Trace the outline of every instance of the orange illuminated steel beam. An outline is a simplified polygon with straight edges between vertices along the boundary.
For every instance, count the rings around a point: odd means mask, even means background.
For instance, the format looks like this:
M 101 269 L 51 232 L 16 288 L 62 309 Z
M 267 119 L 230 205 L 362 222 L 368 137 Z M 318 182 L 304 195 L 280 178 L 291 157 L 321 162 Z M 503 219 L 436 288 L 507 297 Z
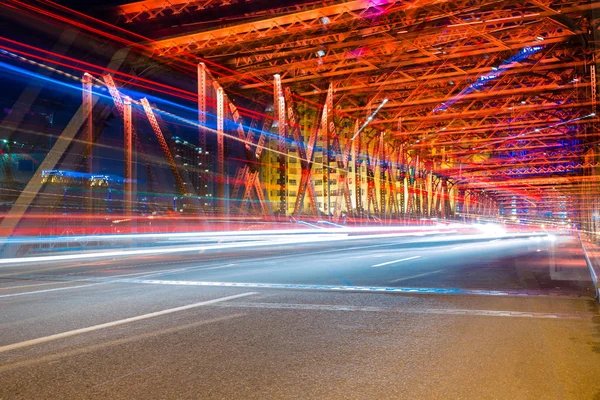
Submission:
M 217 91 L 217 168 L 217 192 L 219 209 L 220 213 L 225 211 L 225 172 L 224 149 L 224 93 L 223 88 L 217 85 L 216 93 Z
M 274 77 L 274 82 L 273 86 L 274 90 L 274 111 L 275 111 L 278 123 L 278 138 L 277 147 L 279 167 L 279 177 L 278 181 L 279 185 L 279 212 L 280 216 L 286 215 L 287 195 L 286 158 L 287 157 L 286 146 L 287 131 L 286 126 L 286 116 L 285 101 L 282 88 L 280 75 L 277 73 Z
M 576 176 L 555 176 L 539 178 L 527 178 L 504 180 L 500 182 L 480 181 L 475 182 L 471 181 L 466 183 L 466 188 L 482 188 L 496 190 L 507 188 L 522 187 L 527 187 L 545 185 L 572 184 L 570 183 L 593 182 L 600 181 L 600 176 L 584 176 L 578 175 Z
M 133 128 L 131 99 L 126 95 L 123 99 L 123 110 L 124 132 L 124 205 L 124 215 L 130 217 L 132 216 L 133 202 L 134 198 L 133 187 L 133 168 L 132 145 Z
M 124 112 L 124 103 L 120 93 L 111 75 L 107 74 L 102 77 L 106 85 L 112 98 L 116 108 L 120 115 L 123 116 Z M 142 161 L 146 167 L 149 182 L 155 182 L 154 176 L 152 172 L 151 166 L 152 164 L 149 159 L 146 153 L 145 153 L 134 126 L 131 127 L 132 135 L 132 139 L 135 144 L 138 154 L 141 157 Z
M 404 107 L 429 104 L 439 104 L 453 100 L 464 101 L 468 100 L 483 99 L 491 97 L 498 97 L 519 95 L 522 96 L 526 94 L 546 93 L 554 91 L 561 91 L 579 89 L 589 86 L 589 84 L 571 85 L 560 85 L 555 83 L 547 85 L 541 85 L 533 87 L 509 89 L 489 92 L 476 92 L 461 96 L 430 98 L 432 97 L 409 101 L 401 101 L 403 102 L 390 101 L 383 105 L 384 109 L 392 109 L 400 107 Z M 350 107 L 342 110 L 347 113 L 364 111 L 364 107 Z
M 165 139 L 159 124 L 149 103 L 146 98 L 142 98 L 140 101 L 144 109 L 145 113 L 158 141 L 162 151 L 169 165 L 170 170 L 176 181 L 177 188 L 180 195 L 184 196 L 188 194 L 187 190 L 174 159 L 171 154 L 169 147 Z
M 84 73 L 82 80 L 82 113 L 84 118 L 83 133 L 88 146 L 87 151 L 87 173 L 92 174 L 93 170 L 93 116 L 92 112 L 93 108 L 92 95 L 92 76 L 88 73 Z M 85 202 L 85 207 L 87 212 L 91 212 L 93 207 L 93 193 L 92 186 L 89 185 Z
M 197 68 L 198 90 L 197 96 L 198 102 L 199 141 L 199 145 L 201 152 L 200 160 L 205 167 L 207 164 L 206 149 L 207 143 L 207 134 L 205 129 L 207 121 L 207 99 L 208 95 L 207 80 L 208 79 L 206 67 L 204 63 L 199 63 Z
M 137 141 L 137 135 L 133 126 L 132 119 L 131 99 L 127 96 L 121 97 L 117 88 L 111 75 L 108 74 L 103 77 L 104 81 L 108 88 L 115 105 L 122 117 L 124 122 L 124 209 L 125 215 L 131 216 L 132 212 L 134 195 L 133 192 L 133 151 L 132 144 L 134 136 Z
M 241 184 L 246 184 L 246 189 L 241 206 L 241 211 L 244 212 L 247 203 L 250 199 L 253 188 L 256 193 L 262 212 L 265 217 L 269 214 L 264 200 L 263 189 L 260 180 L 258 169 L 252 167 L 253 163 L 249 166 L 238 167 L 237 176 L 232 193 L 232 199 L 237 198 L 237 193 Z M 227 101 L 231 113 L 233 122 L 237 125 L 237 131 L 239 139 L 243 142 L 246 150 L 247 161 L 251 162 L 256 161 L 251 159 L 252 150 L 250 145 L 254 143 L 253 133 L 250 128 L 246 134 L 243 126 L 241 117 L 237 108 L 230 100 Z M 263 131 L 260 136 L 264 135 Z
M 352 215 L 352 206 L 349 186 L 348 181 L 348 174 L 350 154 L 350 150 L 352 145 L 351 140 L 346 140 L 344 151 L 342 148 L 340 141 L 340 136 L 337 131 L 332 141 L 332 149 L 335 153 L 337 163 L 338 183 L 338 189 L 334 209 L 334 219 L 335 221 L 339 220 L 341 213 L 342 200 L 345 200 L 346 212 L 350 215 Z M 331 83 L 329 88 L 332 88 Z
M 212 30 L 184 35 L 157 41 L 151 45 L 157 50 L 166 50 L 176 47 L 186 47 L 194 43 L 199 43 L 210 40 L 217 40 L 226 38 L 237 35 L 242 35 L 252 32 L 257 32 L 280 31 L 284 26 L 298 25 L 299 28 L 304 26 L 302 22 L 318 20 L 322 17 L 350 13 L 368 8 L 374 5 L 370 1 L 362 0 L 354 0 L 332 5 L 280 16 Z M 387 0 L 379 0 L 376 5 L 381 6 L 395 3 L 395 1 Z M 427 0 L 422 3 L 435 3 L 444 2 L 448 0 Z
M 187 12 L 199 10 L 214 7 L 230 5 L 238 0 L 144 0 L 121 5 L 116 8 L 118 14 L 125 17 L 125 22 L 129 23 L 138 20 L 144 15 L 149 19 L 153 19 L 157 17 L 165 16 L 165 12 L 175 15 Z
M 292 215 L 297 216 L 302 212 L 303 205 L 306 192 L 308 191 L 310 205 L 315 215 L 318 215 L 318 211 L 311 173 L 313 163 L 314 147 L 316 143 L 317 135 L 317 130 L 313 129 L 309 138 L 308 143 L 305 143 L 300 131 L 300 127 L 297 122 L 291 90 L 288 88 L 285 89 L 285 99 L 287 103 L 287 114 L 292 132 L 292 136 L 297 145 L 298 153 L 300 160 L 301 172 L 301 176 L 294 208 Z

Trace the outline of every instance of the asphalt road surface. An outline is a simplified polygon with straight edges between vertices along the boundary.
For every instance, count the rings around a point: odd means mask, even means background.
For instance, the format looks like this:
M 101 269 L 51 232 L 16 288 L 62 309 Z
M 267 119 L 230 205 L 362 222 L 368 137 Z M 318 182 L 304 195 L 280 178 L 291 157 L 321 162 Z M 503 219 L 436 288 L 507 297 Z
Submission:
M 468 239 L 443 236 L 413 237 L 382 235 L 341 241 L 328 240 L 306 243 L 283 243 L 273 246 L 236 248 L 227 246 L 209 251 L 0 264 L 0 399 L 543 399 L 600 399 L 600 315 L 579 241 L 572 237 L 509 237 Z

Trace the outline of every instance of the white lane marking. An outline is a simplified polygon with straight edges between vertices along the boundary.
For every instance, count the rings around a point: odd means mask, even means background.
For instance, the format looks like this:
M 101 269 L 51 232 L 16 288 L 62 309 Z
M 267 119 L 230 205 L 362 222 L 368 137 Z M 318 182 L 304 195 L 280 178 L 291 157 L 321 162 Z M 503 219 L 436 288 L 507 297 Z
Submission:
M 201 271 L 205 269 L 218 269 L 241 264 L 249 264 L 267 260 L 262 264 L 273 264 L 276 262 L 271 260 L 279 260 L 298 256 L 294 254 L 288 254 L 283 256 L 274 256 L 255 258 L 244 261 L 240 261 L 236 264 L 228 264 L 226 267 L 221 265 L 213 267 L 195 266 L 157 271 L 148 275 L 144 275 L 147 273 L 142 273 L 130 274 L 133 275 L 143 275 L 139 278 L 161 275 L 165 275 L 173 272 L 190 271 Z M 321 251 L 303 252 L 302 255 L 309 255 L 322 254 L 352 250 L 396 245 L 398 242 L 387 243 L 374 245 L 359 246 Z M 176 262 L 179 263 L 193 263 L 193 260 L 187 260 L 182 262 Z M 118 276 L 112 276 L 108 278 L 113 278 Z
M 199 269 L 200 270 L 206 270 L 219 269 L 226 268 L 238 265 L 234 263 L 230 263 L 230 264 L 223 265 L 210 267 L 207 267 Z
M 544 319 L 591 319 L 596 315 L 583 313 L 573 314 L 525 312 L 503 310 L 463 309 L 416 308 L 414 309 L 408 309 L 404 307 L 368 306 L 338 305 L 316 304 L 256 303 L 242 303 L 232 302 L 228 303 L 219 304 L 219 308 L 248 308 L 271 309 L 305 310 L 324 311 L 347 311 L 370 312 L 404 313 L 413 314 L 428 314 L 451 315 L 469 315 L 480 316 L 503 317 L 539 318 Z
M 93 286 L 101 284 L 102 283 L 93 283 L 91 284 L 81 285 L 75 286 L 71 286 L 58 288 L 27 292 L 17 293 L 14 294 L 0 295 L 0 298 L 5 298 L 26 295 L 31 295 L 35 294 L 52 292 L 57 291 L 67 290 L 80 288 Z M 69 282 L 64 282 L 67 283 Z
M 53 282 L 36 284 L 22 285 L 18 286 L 4 287 L 0 287 L 0 290 L 21 289 L 21 288 L 32 287 L 43 286 L 52 285 L 65 284 L 72 283 L 72 281 L 62 281 L 58 282 Z
M 409 294 L 459 295 L 509 296 L 516 297 L 543 297 L 554 296 L 564 298 L 570 298 L 581 299 L 581 296 L 572 296 L 558 292 L 504 290 L 465 289 L 457 288 L 407 287 L 358 286 L 307 284 L 258 283 L 240 282 L 196 281 L 156 280 L 157 279 L 138 279 L 137 278 L 115 280 L 111 282 L 163 285 L 198 286 L 217 287 L 226 287 L 268 289 L 305 290 L 312 290 L 354 292 L 392 293 Z
M 102 350 L 107 348 L 129 343 L 136 341 L 142 341 L 149 338 L 155 338 L 159 336 L 173 333 L 214 323 L 222 322 L 237 318 L 244 317 L 248 313 L 238 313 L 236 314 L 228 315 L 211 319 L 198 321 L 184 325 L 178 325 L 168 328 L 156 331 L 152 331 L 139 335 L 128 335 L 122 338 L 106 342 L 102 342 L 83 347 L 76 348 L 69 351 L 62 351 L 58 353 L 54 353 L 43 356 L 16 362 L 9 364 L 0 365 L 0 373 L 15 369 L 38 364 L 46 363 L 81 354 L 88 354 L 92 352 Z
M 419 274 L 401 278 L 389 281 L 390 283 L 394 283 L 402 281 L 409 280 L 416 278 L 430 275 L 442 272 L 445 269 L 441 269 L 439 270 L 426 273 Z
M 374 268 L 387 265 L 398 263 L 415 259 L 421 258 L 421 256 L 412 256 L 414 257 L 403 258 L 405 259 L 400 259 L 382 263 L 376 264 L 371 266 Z
M 486 242 L 472 243 L 470 244 L 457 246 L 452 248 L 452 250 L 474 247 L 480 247 L 485 246 L 499 241 L 502 239 L 496 239 Z M 505 240 L 504 242 L 507 243 L 509 243 Z
M 238 264 L 231 263 L 230 264 L 213 266 L 211 267 L 196 266 L 179 268 L 172 269 L 162 270 L 151 272 L 136 273 L 132 274 L 118 275 L 107 277 L 107 279 L 110 279 L 119 277 L 141 275 L 137 278 L 148 278 L 161 275 L 166 275 L 179 272 L 187 271 L 191 271 L 200 270 L 198 271 L 213 269 L 219 269 L 234 266 Z M 187 263 L 192 263 L 193 261 L 188 260 Z
M 257 292 L 247 292 L 239 294 L 210 300 L 156 312 L 141 315 L 84 328 L 69 331 L 12 344 L 0 347 L 0 353 L 48 342 L 74 336 L 99 330 L 139 321 L 190 309 L 218 303 L 234 299 L 248 296 L 258 294 Z

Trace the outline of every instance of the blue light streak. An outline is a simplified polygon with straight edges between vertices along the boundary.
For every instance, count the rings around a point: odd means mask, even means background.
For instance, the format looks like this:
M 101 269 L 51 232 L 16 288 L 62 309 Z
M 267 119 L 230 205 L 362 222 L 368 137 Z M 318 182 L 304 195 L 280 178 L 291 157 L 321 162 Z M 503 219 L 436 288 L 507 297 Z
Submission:
M 456 96 L 449 101 L 443 103 L 434 109 L 433 113 L 446 110 L 453 105 L 463 97 L 476 91 L 484 86 L 484 85 L 501 77 L 504 71 L 508 70 L 510 64 L 522 61 L 527 58 L 543 49 L 543 46 L 534 46 L 532 47 L 525 47 L 509 59 L 504 61 L 499 67 L 492 67 L 492 71 L 486 74 L 479 76 L 476 81 L 465 88 Z

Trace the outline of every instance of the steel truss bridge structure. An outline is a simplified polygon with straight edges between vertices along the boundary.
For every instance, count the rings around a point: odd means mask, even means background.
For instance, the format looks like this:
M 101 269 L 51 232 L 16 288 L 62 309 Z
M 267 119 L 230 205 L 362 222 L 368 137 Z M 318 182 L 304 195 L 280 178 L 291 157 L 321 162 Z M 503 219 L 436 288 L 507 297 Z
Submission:
M 185 172 L 171 153 L 164 123 L 160 118 L 165 112 L 144 97 L 128 98 L 121 90 L 137 82 L 152 86 L 165 67 L 183 84 L 170 89 L 198 107 L 198 120 L 191 121 L 166 113 L 198 131 L 196 147 L 216 154 L 212 169 L 216 200 L 211 210 L 220 214 L 323 218 L 386 221 L 427 218 L 505 218 L 515 221 L 578 222 L 584 230 L 596 231 L 598 158 L 597 72 L 600 3 L 587 0 L 524 0 L 290 1 L 279 7 L 257 0 L 145 0 L 86 15 L 49 1 L 29 2 L 5 1 L 4 6 L 86 32 L 137 54 L 124 62 L 132 73 L 125 79 L 117 69 L 81 67 L 82 103 L 79 115 L 82 134 L 90 155 L 95 139 L 92 125 L 106 110 L 94 105 L 92 85 L 107 88 L 124 127 L 124 214 L 136 213 L 132 150 L 144 154 L 135 126 L 141 117 L 150 124 L 174 179 L 177 195 L 193 199 L 202 194 L 186 185 Z M 2 40 L 2 50 L 10 56 L 40 63 L 38 54 Z M 232 143 L 243 148 L 243 162 L 231 163 L 226 151 Z M 16 220 L 28 208 L 27 198 L 13 213 Z M 93 174 L 91 162 L 82 169 Z M 39 188 L 29 182 L 34 196 Z M 197 213 L 207 212 L 206 207 L 198 206 Z M 74 64 L 61 59 L 66 69 Z

